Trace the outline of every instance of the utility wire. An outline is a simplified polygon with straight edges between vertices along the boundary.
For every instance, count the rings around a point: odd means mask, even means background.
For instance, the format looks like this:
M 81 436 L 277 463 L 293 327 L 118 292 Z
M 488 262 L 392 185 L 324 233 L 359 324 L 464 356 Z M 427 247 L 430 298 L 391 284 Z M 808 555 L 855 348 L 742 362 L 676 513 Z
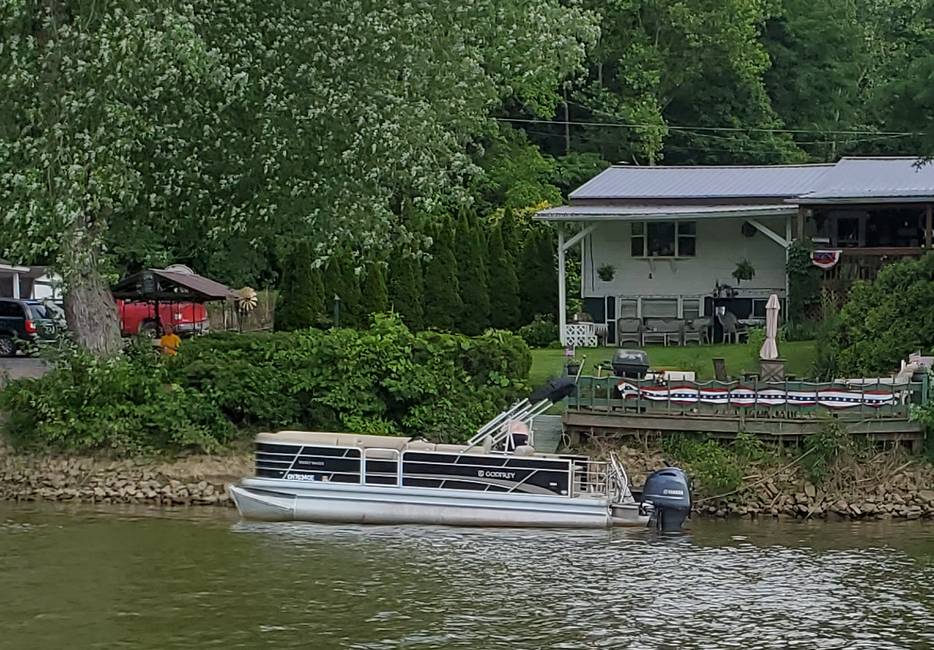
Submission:
M 846 130 L 790 129 L 755 127 L 711 127 L 707 126 L 611 122 L 591 122 L 575 120 L 545 120 L 521 118 L 492 118 L 497 121 L 509 123 L 522 123 L 544 125 L 565 125 L 604 128 L 663 128 L 675 131 L 748 132 L 801 134 L 870 136 L 896 136 L 900 137 L 922 135 L 917 132 Z

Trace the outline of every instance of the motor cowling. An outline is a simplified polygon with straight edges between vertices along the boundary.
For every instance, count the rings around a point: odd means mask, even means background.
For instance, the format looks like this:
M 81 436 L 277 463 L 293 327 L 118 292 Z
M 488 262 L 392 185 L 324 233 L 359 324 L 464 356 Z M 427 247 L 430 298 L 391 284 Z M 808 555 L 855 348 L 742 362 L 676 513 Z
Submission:
M 680 530 L 685 520 L 691 512 L 691 498 L 689 481 L 684 471 L 674 467 L 668 467 L 655 472 L 646 479 L 642 493 L 642 504 L 652 504 L 652 513 L 648 526 L 654 526 L 659 530 L 664 532 Z

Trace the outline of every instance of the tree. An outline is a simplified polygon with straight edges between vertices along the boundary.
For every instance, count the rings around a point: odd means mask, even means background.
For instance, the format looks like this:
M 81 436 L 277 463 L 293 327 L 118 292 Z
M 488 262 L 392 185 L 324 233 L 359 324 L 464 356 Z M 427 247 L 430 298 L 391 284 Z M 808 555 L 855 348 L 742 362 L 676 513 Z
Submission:
M 327 319 L 327 315 L 321 271 L 313 266 L 314 260 L 310 244 L 306 241 L 297 245 L 294 252 L 289 258 L 287 266 L 283 273 L 283 281 L 278 305 L 276 311 L 275 325 L 277 330 L 292 330 L 313 327 Z
M 372 263 L 367 270 L 361 290 L 361 315 L 367 320 L 372 314 L 388 312 L 389 302 L 388 293 L 382 263 Z
M 557 314 L 557 277 L 555 259 L 555 243 L 553 233 L 549 228 L 540 225 L 530 230 L 523 251 L 523 261 L 520 271 L 520 297 L 522 312 L 520 321 L 530 322 L 536 314 Z
M 326 267 L 325 280 L 326 301 L 333 309 L 335 302 L 339 302 L 339 326 L 344 327 L 355 327 L 365 324 L 366 315 L 362 313 L 360 285 L 352 258 L 347 253 L 340 253 L 330 259 Z
M 389 286 L 390 304 L 393 310 L 399 314 L 405 324 L 413 331 L 419 331 L 424 329 L 424 288 L 421 267 L 417 259 L 400 251 L 395 254 L 390 261 Z
M 426 267 L 424 278 L 424 315 L 426 325 L 447 330 L 454 330 L 463 309 L 458 279 L 458 266 L 453 249 L 453 223 L 447 220 L 438 226 L 431 253 L 431 257 Z
M 405 227 L 399 220 L 399 199 L 431 208 L 462 194 L 464 180 L 476 171 L 466 146 L 489 131 L 488 113 L 510 95 L 546 113 L 557 102 L 557 83 L 582 62 L 585 44 L 596 36 L 591 14 L 555 0 L 531 4 L 513 0 L 413 2 L 402 5 L 392 0 L 368 1 L 366 10 L 342 0 L 272 4 L 255 0 L 198 0 L 187 2 L 117 0 L 104 4 L 52 1 L 4 3 L 0 15 L 0 255 L 26 262 L 46 258 L 65 277 L 68 320 L 80 344 L 97 353 L 110 355 L 120 348 L 116 311 L 102 274 L 111 264 L 107 247 L 119 222 L 126 233 L 146 233 L 157 245 L 146 252 L 171 257 L 185 249 L 224 250 L 223 242 L 233 236 L 265 241 L 313 240 L 317 258 L 327 258 L 343 247 L 365 253 L 381 247 L 381 234 Z
M 506 251 L 503 239 L 503 225 L 501 219 L 491 229 L 489 241 L 489 274 L 490 296 L 491 326 L 498 329 L 514 329 L 519 326 L 520 312 L 519 286 L 514 257 Z
M 473 218 L 464 213 L 458 220 L 455 235 L 455 251 L 457 263 L 458 283 L 462 304 L 457 326 L 460 331 L 469 335 L 479 335 L 489 326 L 490 308 L 489 288 L 487 278 L 485 247 L 481 240 L 481 234 Z

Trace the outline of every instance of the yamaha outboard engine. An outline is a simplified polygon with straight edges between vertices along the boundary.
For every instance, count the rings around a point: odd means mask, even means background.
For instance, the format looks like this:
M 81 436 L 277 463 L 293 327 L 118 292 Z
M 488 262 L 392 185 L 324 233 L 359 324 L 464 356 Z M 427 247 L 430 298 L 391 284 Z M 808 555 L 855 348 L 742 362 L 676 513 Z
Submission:
M 665 532 L 680 530 L 685 520 L 691 512 L 691 499 L 689 483 L 686 475 L 680 468 L 668 467 L 652 474 L 646 479 L 642 493 L 642 503 L 652 503 L 653 510 L 648 526 L 654 525 L 658 530 Z

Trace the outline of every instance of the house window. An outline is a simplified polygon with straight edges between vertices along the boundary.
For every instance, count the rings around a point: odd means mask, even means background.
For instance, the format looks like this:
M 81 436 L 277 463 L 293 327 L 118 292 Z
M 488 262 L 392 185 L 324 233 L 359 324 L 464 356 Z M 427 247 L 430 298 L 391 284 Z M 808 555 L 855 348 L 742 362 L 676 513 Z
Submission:
M 682 318 L 687 319 L 694 319 L 700 317 L 700 299 L 696 298 L 684 298 L 682 301 Z
M 642 298 L 642 318 L 678 318 L 678 302 L 677 298 Z
M 693 257 L 696 253 L 696 222 L 690 221 L 683 222 L 635 222 L 631 224 L 631 256 L 636 257 Z
M 638 318 L 638 301 L 635 299 L 624 299 L 619 301 L 619 318 Z

